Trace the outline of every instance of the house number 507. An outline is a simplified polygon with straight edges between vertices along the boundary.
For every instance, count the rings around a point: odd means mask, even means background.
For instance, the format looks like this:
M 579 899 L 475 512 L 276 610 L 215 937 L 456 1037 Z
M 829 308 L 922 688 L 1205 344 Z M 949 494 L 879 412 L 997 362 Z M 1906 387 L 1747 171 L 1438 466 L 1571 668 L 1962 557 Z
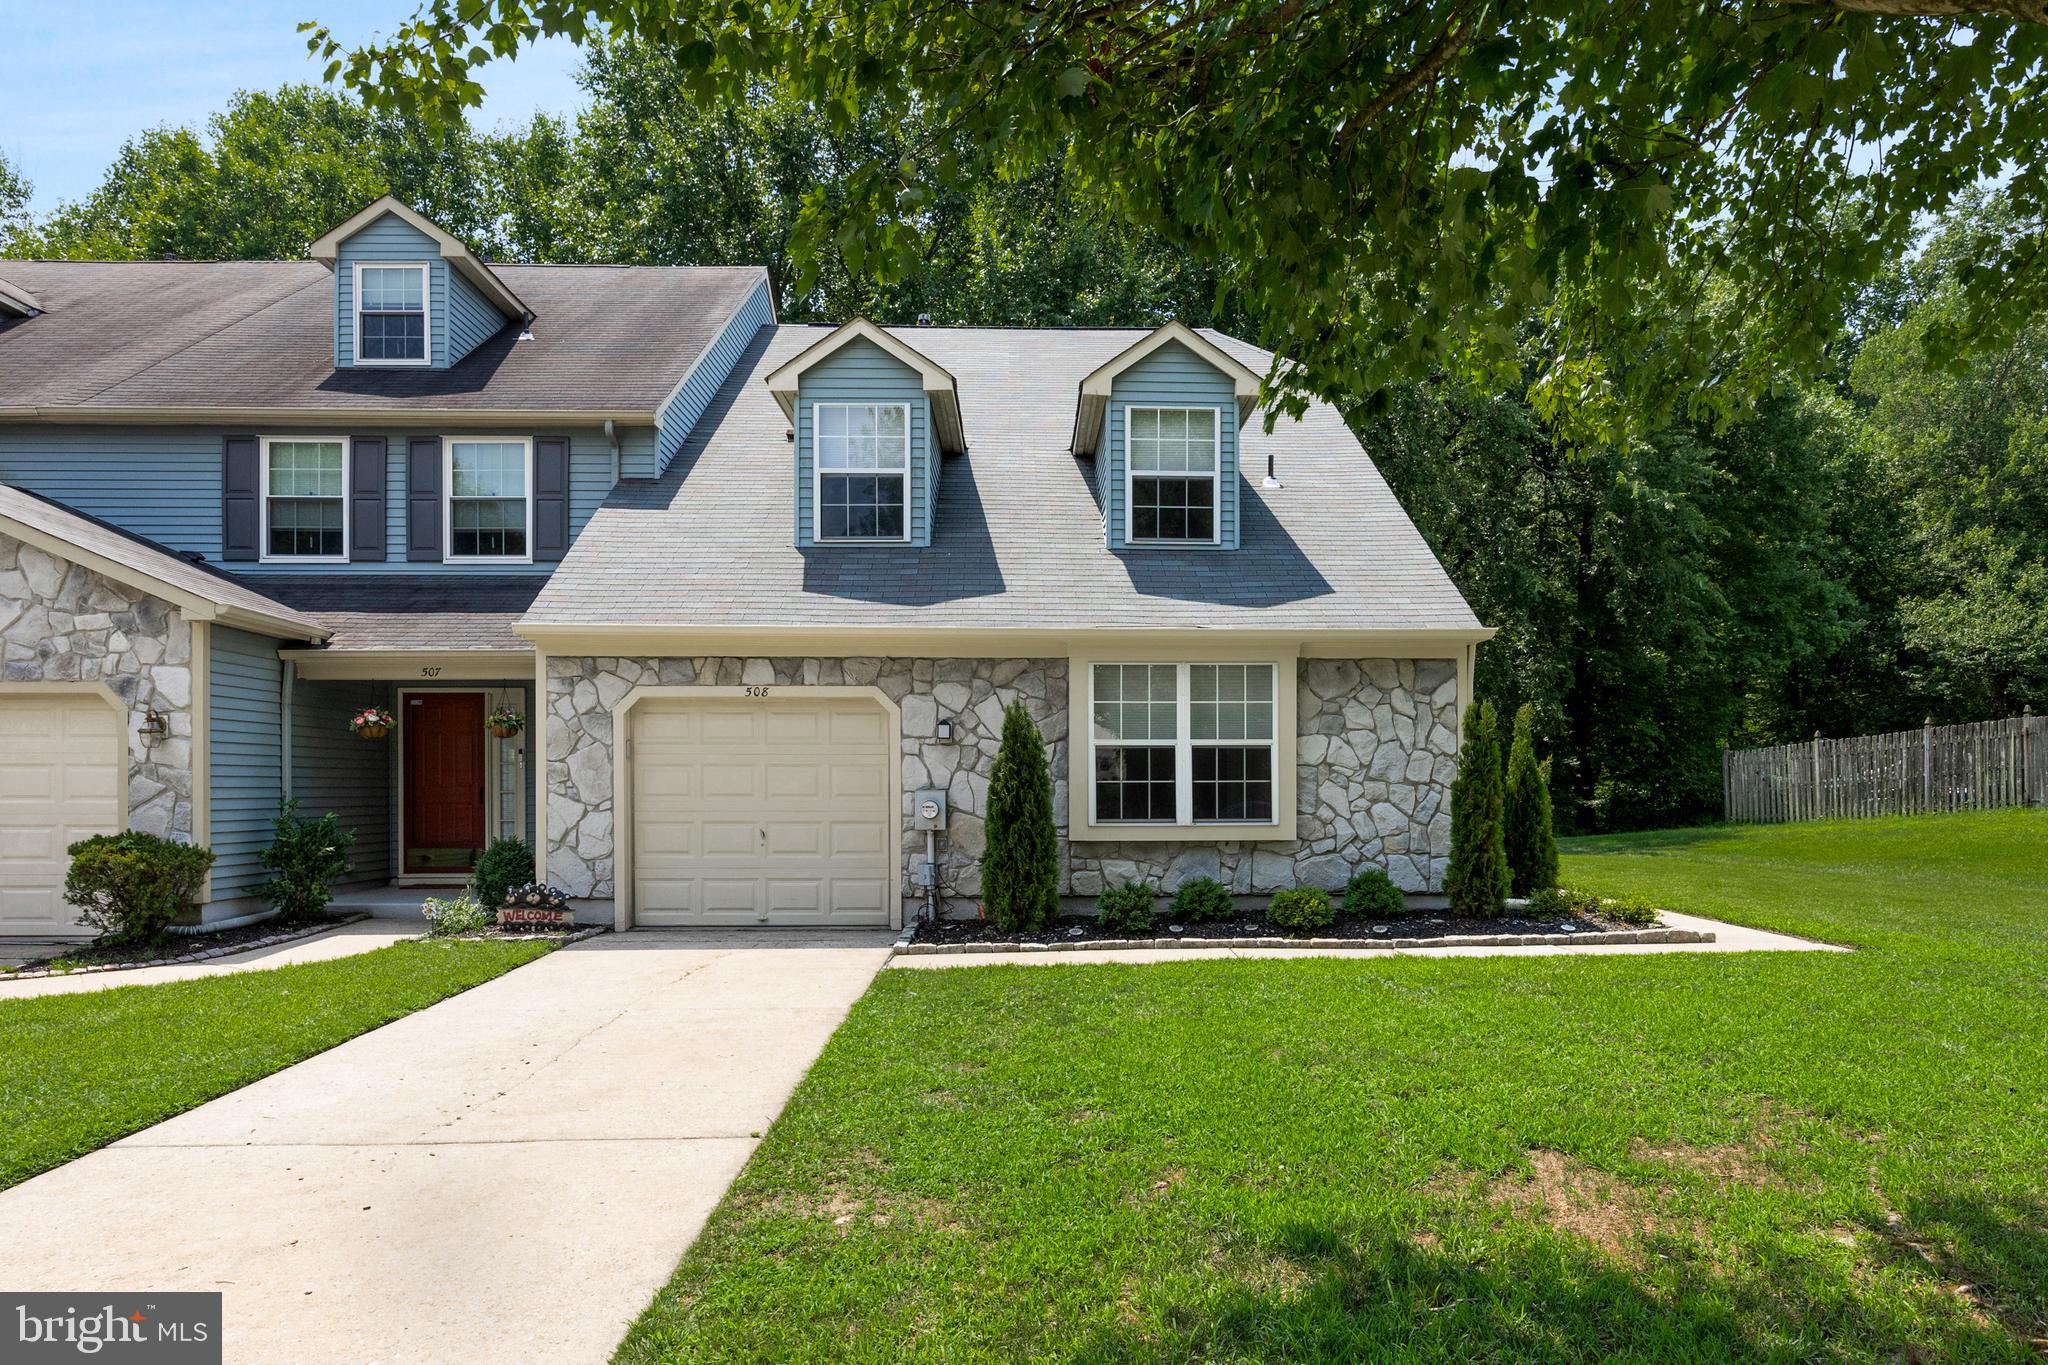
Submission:
M 429 679 L 438 677 L 443 670 L 441 666 L 422 666 L 420 669 L 420 677 Z
M 770 690 L 769 686 L 746 686 L 745 695 L 758 698 L 769 696 Z

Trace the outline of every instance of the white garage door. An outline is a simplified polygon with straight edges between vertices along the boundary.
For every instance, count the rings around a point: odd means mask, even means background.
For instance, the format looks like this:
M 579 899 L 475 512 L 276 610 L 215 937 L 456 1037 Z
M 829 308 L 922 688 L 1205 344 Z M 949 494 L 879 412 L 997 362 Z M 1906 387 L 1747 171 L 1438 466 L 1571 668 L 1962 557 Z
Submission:
M 644 702 L 633 711 L 631 762 L 634 829 L 634 918 L 640 925 L 887 925 L 895 899 L 895 838 L 899 801 L 891 789 L 892 728 L 879 704 L 861 699 L 798 698 Z
M 98 695 L 10 694 L 0 689 L 0 936 L 79 937 L 91 935 L 62 898 L 69 844 L 94 834 L 116 832 L 120 826 L 120 785 L 125 768 L 118 714 Z

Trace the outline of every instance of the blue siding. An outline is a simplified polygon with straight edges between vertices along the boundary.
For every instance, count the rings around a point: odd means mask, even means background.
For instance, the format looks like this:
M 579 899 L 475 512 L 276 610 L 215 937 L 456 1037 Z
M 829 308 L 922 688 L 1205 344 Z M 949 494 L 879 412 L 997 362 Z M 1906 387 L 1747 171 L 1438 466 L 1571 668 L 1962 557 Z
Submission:
M 335 364 L 340 369 L 354 366 L 354 266 L 358 263 L 424 263 L 427 267 L 429 330 L 429 356 L 434 368 L 444 368 L 450 363 L 449 332 L 449 269 L 433 239 L 388 213 L 339 245 L 335 269 Z
M 212 631 L 209 664 L 211 845 L 217 857 L 213 870 L 213 898 L 219 902 L 253 896 L 269 878 L 257 860 L 272 841 L 282 786 L 281 666 L 276 641 L 216 625 Z
M 812 366 L 799 379 L 796 434 L 796 544 L 800 547 L 812 546 L 813 412 L 816 402 L 908 402 L 910 410 L 909 544 L 922 547 L 931 544 L 935 453 L 930 437 L 930 407 L 916 372 L 865 339 L 856 338 Z
M 195 552 L 218 564 L 221 552 L 222 429 L 24 426 L 0 429 L 0 480 L 60 501 L 182 552 Z M 305 571 L 325 573 L 476 571 L 461 564 L 408 563 L 405 559 L 405 453 L 409 437 L 426 432 L 337 431 L 331 427 L 317 430 L 261 429 L 261 435 L 383 435 L 387 441 L 387 559 L 379 564 L 319 565 L 249 562 L 219 565 L 232 571 L 271 573 Z M 571 443 L 570 535 L 578 535 L 611 489 L 611 446 L 600 429 L 517 432 L 521 435 L 566 435 Z M 621 428 L 621 463 L 628 476 L 646 477 L 654 464 L 654 428 Z M 489 572 L 522 572 L 522 566 L 493 566 Z M 531 572 L 549 573 L 551 564 L 532 565 Z
M 395 744 L 389 739 L 375 743 L 355 737 L 346 727 L 347 718 L 372 704 L 395 710 L 395 684 L 383 681 L 299 681 L 293 688 L 291 792 L 301 800 L 301 814 L 315 817 L 333 811 L 342 828 L 355 833 L 349 856 L 352 871 L 340 881 L 343 885 L 384 884 L 396 871 L 396 837 L 389 797 L 396 781 Z
M 452 366 L 500 331 L 510 321 L 457 271 L 447 269 L 447 290 L 449 305 L 447 317 L 447 363 Z
M 1101 457 L 1103 503 L 1109 548 L 1124 549 L 1125 427 L 1126 406 L 1211 407 L 1218 409 L 1220 433 L 1219 548 L 1234 549 L 1238 543 L 1239 476 L 1238 463 L 1239 435 L 1235 395 L 1231 379 L 1177 343 L 1169 343 L 1116 377 L 1112 385 Z
M 659 412 L 660 422 L 655 473 L 665 472 L 719 388 L 725 382 L 743 351 L 763 327 L 774 320 L 765 276 L 726 324 Z

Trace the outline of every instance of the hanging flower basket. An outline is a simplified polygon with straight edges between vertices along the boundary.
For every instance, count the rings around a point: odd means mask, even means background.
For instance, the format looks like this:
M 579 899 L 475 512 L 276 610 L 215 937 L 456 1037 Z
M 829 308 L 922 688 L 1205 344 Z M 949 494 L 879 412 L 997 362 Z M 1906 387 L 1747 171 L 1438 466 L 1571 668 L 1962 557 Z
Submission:
M 486 719 L 487 727 L 491 735 L 502 740 L 516 737 L 524 730 L 525 720 L 522 715 L 506 707 L 499 707 L 491 712 Z
M 349 728 L 360 738 L 373 740 L 385 738 L 396 721 L 389 711 L 380 707 L 368 707 L 352 715 L 348 722 Z

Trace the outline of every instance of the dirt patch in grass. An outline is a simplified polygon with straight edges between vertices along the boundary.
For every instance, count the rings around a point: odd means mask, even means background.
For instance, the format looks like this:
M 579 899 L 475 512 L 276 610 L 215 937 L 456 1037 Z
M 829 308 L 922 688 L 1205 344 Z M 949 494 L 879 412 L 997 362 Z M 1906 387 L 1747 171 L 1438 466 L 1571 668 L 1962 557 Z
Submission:
M 1738 1183 L 1767 1187 L 1783 1187 L 1787 1182 L 1760 1157 L 1754 1147 L 1768 1147 L 1772 1144 L 1767 1134 L 1759 1133 L 1752 1143 L 1702 1147 L 1681 1141 L 1652 1144 L 1640 1138 L 1633 1140 L 1629 1147 L 1629 1158 L 1640 1162 L 1653 1163 L 1684 1170 L 1724 1183 Z
M 1669 1231 L 1668 1226 L 1651 1212 L 1644 1192 L 1618 1177 L 1552 1149 L 1532 1149 L 1528 1154 L 1530 1173 L 1498 1177 L 1482 1185 L 1481 1194 L 1490 1204 L 1538 1219 L 1554 1229 L 1576 1235 L 1617 1260 L 1634 1262 L 1640 1255 L 1640 1239 L 1646 1234 Z

